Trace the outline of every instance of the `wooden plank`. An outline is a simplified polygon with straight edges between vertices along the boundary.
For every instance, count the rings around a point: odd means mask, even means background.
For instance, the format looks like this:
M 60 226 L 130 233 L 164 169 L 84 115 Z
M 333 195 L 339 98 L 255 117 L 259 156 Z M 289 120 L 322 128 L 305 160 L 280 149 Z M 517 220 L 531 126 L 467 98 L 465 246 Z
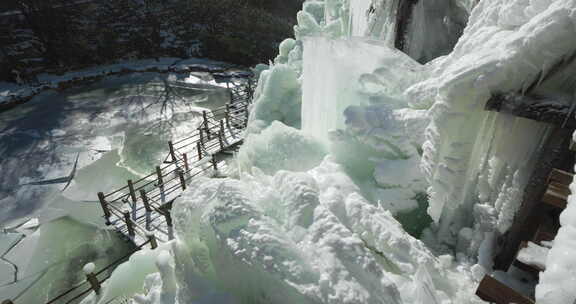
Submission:
M 499 281 L 490 276 L 486 275 L 480 283 L 479 287 L 477 288 L 476 293 L 480 298 L 486 301 L 497 304 L 509 304 L 513 303 L 520 304 L 534 304 L 534 301 L 522 295 L 511 288 L 503 284 Z
M 553 181 L 563 185 L 568 186 L 572 183 L 574 175 L 574 174 L 568 172 L 563 170 L 557 169 L 553 169 L 549 177 L 549 182 Z
M 565 209 L 567 202 L 567 197 L 566 190 L 551 183 L 548 187 L 545 193 L 542 198 L 542 202 L 550 206 L 561 209 Z
M 555 97 L 542 96 L 536 95 L 526 95 L 515 92 L 503 94 L 493 94 L 484 107 L 486 111 L 494 111 L 529 119 L 540 122 L 552 124 L 563 128 L 572 129 L 576 129 L 576 118 L 571 113 L 571 106 L 558 101 Z

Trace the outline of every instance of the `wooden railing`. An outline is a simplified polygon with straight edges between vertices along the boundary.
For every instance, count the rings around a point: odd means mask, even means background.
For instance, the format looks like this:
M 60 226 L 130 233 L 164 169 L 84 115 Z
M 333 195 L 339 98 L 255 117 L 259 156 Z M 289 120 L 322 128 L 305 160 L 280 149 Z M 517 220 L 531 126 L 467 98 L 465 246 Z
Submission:
M 156 167 L 154 171 L 138 180 L 128 180 L 125 186 L 106 194 L 102 192 L 98 193 L 98 197 L 107 225 L 113 225 L 124 235 L 134 241 L 145 240 L 148 234 L 157 232 L 156 237 L 162 242 L 173 238 L 172 225 L 172 219 L 170 213 L 172 203 L 191 182 L 195 177 L 203 175 L 217 174 L 221 164 L 225 160 L 223 154 L 234 148 L 242 143 L 242 133 L 248 121 L 248 109 L 253 94 L 251 81 L 247 81 L 246 85 L 240 88 L 230 89 L 231 95 L 230 102 L 222 107 L 202 113 L 202 122 L 194 133 L 185 138 L 168 142 L 168 153 L 162 165 Z
M 168 142 L 168 153 L 162 166 L 156 166 L 154 171 L 138 180 L 128 180 L 126 185 L 106 194 L 99 192 L 98 197 L 107 225 L 114 225 L 119 232 L 126 236 L 137 245 L 135 250 L 113 262 L 96 272 L 86 273 L 86 279 L 44 304 L 62 303 L 66 304 L 79 303 L 81 299 L 93 291 L 99 292 L 102 283 L 110 278 L 113 268 L 125 261 L 136 251 L 149 244 L 153 250 L 158 247 L 158 242 L 173 238 L 172 229 L 172 219 L 170 213 L 172 203 L 188 186 L 196 177 L 217 173 L 224 160 L 223 153 L 243 143 L 242 132 L 248 121 L 248 110 L 253 94 L 254 82 L 249 78 L 243 87 L 230 88 L 230 102 L 226 105 L 211 111 L 202 112 L 203 121 L 195 132 L 188 137 L 172 142 Z M 161 234 L 154 229 L 166 228 L 165 239 Z M 13 302 L 7 299 L 7 303 Z

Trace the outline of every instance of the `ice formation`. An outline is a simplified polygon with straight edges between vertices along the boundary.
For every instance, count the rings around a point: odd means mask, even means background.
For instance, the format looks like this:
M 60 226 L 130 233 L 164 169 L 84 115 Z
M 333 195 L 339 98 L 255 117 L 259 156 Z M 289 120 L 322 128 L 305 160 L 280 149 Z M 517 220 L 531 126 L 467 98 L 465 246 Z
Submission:
M 571 194 L 568 199 L 568 203 L 566 208 L 560 215 L 560 227 L 554 240 L 552 247 L 545 258 L 545 271 L 541 272 L 539 284 L 536 289 L 536 299 L 537 303 L 547 304 L 560 303 L 573 303 L 576 299 L 576 291 L 573 287 L 576 279 L 576 259 L 574 255 L 576 248 L 576 181 L 570 185 Z
M 495 238 L 509 229 L 541 146 L 550 132 L 548 125 L 483 109 L 492 94 L 519 91 L 576 48 L 575 0 L 549 0 L 421 1 L 412 10 L 413 17 L 404 34 L 408 56 L 394 49 L 398 1 L 328 0 L 306 1 L 298 14 L 295 38 L 284 41 L 274 62 L 257 68 L 260 77 L 250 115 L 247 139 L 238 156 L 239 179 L 201 179 L 175 203 L 173 211 L 178 239 L 173 249 L 179 301 L 198 303 L 237 303 L 481 303 L 473 294 L 478 280 L 491 271 Z M 574 260 L 566 256 L 573 239 L 571 204 L 561 217 L 563 226 L 547 258 L 546 268 L 536 294 L 539 303 L 570 303 L 576 298 L 572 286 Z M 565 79 L 552 79 L 538 88 L 543 92 L 568 92 Z M 418 213 L 424 216 L 417 220 L 427 224 L 410 235 L 406 230 Z M 158 291 L 162 280 L 151 285 Z

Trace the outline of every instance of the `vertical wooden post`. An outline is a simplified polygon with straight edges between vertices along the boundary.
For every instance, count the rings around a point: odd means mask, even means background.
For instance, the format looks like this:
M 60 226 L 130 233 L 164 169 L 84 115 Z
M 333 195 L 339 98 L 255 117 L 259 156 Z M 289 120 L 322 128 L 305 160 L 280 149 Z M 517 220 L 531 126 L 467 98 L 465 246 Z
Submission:
M 230 126 L 230 108 L 229 104 L 226 104 L 226 109 L 225 116 L 224 121 L 225 119 L 226 126 L 229 130 L 231 129 Z
M 85 274 L 87 280 L 91 286 L 91 287 L 95 292 L 95 293 L 99 295 L 100 294 L 101 286 L 99 281 L 95 274 L 94 275 L 95 266 L 93 263 L 89 263 L 84 266 L 83 270 Z
M 210 140 L 211 138 L 211 136 L 208 124 L 207 111 L 203 111 L 202 113 L 203 117 L 203 123 L 207 138 L 207 140 Z
M 130 196 L 133 202 L 136 203 L 137 201 L 137 199 L 134 187 L 133 182 L 132 180 L 128 180 L 128 185 Z
M 152 232 L 148 232 L 147 235 L 147 237 L 150 243 L 151 249 L 156 249 L 158 246 L 157 240 L 154 233 Z
M 103 192 L 98 192 L 99 202 L 100 200 L 101 207 L 103 211 L 106 222 L 106 225 L 110 225 L 110 218 L 111 214 L 109 209 L 108 208 L 108 204 L 105 199 L 105 197 Z
M 186 190 L 186 182 L 184 177 L 184 173 L 180 170 L 178 170 L 178 174 L 181 184 L 182 190 Z
M 175 151 L 172 141 L 169 141 L 168 143 L 169 147 L 169 151 L 172 158 L 172 162 L 175 163 L 177 162 L 176 154 Z
M 198 141 L 197 146 L 198 159 L 201 160 L 203 156 L 202 157 L 201 143 L 199 142 Z
M 164 215 L 166 219 L 167 226 L 169 227 L 173 227 L 172 218 L 170 212 L 171 211 L 166 210 L 165 212 L 164 210 Z
M 204 143 L 204 137 L 202 128 L 198 128 L 199 136 L 200 137 L 199 141 L 200 143 Z
M 133 237 L 135 236 L 135 232 L 134 228 L 133 223 L 130 218 L 130 213 L 128 210 L 124 210 L 123 212 L 124 220 L 126 224 L 128 230 L 129 236 Z
M 185 172 L 189 172 L 189 165 L 188 160 L 187 153 L 183 153 L 185 154 L 182 154 L 184 162 Z
M 218 132 L 218 137 L 220 148 L 221 152 L 222 151 L 225 149 L 224 140 L 224 135 L 223 122 L 221 119 L 220 123 L 221 125 L 221 129 L 219 133 Z
M 213 154 L 212 156 L 212 160 L 211 160 L 213 167 L 213 168 L 216 172 L 218 169 L 216 157 Z
M 156 166 L 157 180 L 157 184 L 159 187 L 163 187 L 163 182 L 162 171 L 160 167 L 158 166 Z
M 145 207 L 146 212 L 151 212 L 152 210 L 150 206 L 148 198 L 146 193 L 145 190 L 141 189 L 140 192 L 141 198 Z

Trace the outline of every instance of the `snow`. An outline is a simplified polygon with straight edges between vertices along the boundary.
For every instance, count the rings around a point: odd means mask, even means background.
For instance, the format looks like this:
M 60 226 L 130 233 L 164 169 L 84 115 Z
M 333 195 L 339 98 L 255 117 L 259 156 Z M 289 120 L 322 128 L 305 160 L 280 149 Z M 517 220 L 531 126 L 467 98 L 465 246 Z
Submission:
M 545 269 L 546 258 L 548 254 L 548 248 L 540 246 L 532 242 L 528 242 L 528 246 L 526 248 L 522 248 L 518 253 L 517 259 L 522 262 L 526 264 L 535 266 L 540 269 Z
M 545 258 L 545 265 L 542 259 L 538 260 L 546 270 L 540 273 L 540 281 L 536 288 L 536 299 L 538 303 L 546 304 L 559 303 L 573 303 L 576 299 L 576 291 L 573 287 L 576 279 L 574 273 L 576 269 L 576 258 L 574 254 L 576 251 L 576 202 L 576 195 L 576 181 L 573 181 L 569 188 L 571 193 L 568 199 L 568 203 L 566 208 L 560 215 L 560 227 L 550 249 L 546 250 L 548 254 Z

